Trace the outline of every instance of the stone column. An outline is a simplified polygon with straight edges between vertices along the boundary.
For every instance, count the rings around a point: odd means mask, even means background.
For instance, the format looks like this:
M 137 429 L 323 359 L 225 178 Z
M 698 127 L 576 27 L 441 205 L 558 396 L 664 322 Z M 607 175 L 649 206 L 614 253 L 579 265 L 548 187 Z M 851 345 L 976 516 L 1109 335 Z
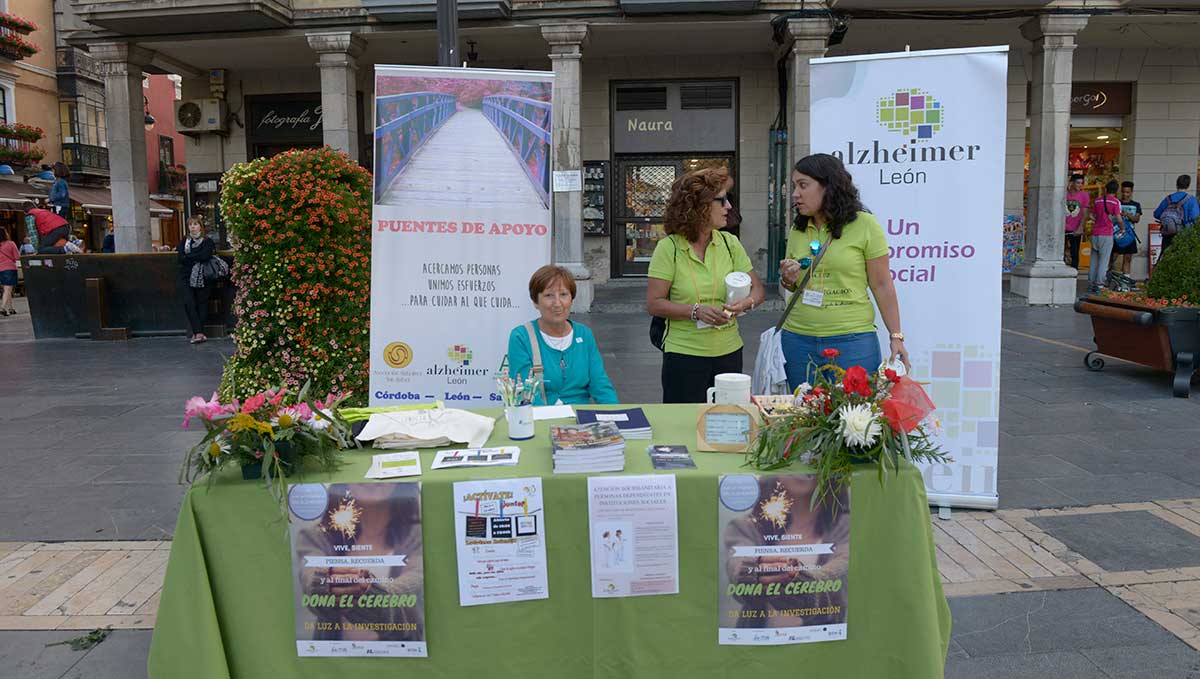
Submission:
M 1022 34 L 1033 43 L 1029 196 L 1025 246 L 1025 263 L 1014 269 L 1012 276 L 1012 292 L 1026 298 L 1030 305 L 1069 304 L 1076 298 L 1076 270 L 1063 263 L 1066 185 L 1068 180 L 1068 155 L 1070 124 L 1070 105 L 1075 37 L 1087 25 L 1088 17 L 1077 15 L 1042 15 L 1021 25 Z
M 105 107 L 109 156 L 111 201 L 116 252 L 121 253 L 150 252 L 152 244 L 148 196 L 149 190 L 145 135 L 145 114 L 142 70 L 155 55 L 152 51 L 128 43 L 99 43 L 91 46 L 90 52 L 100 63 L 105 83 Z
M 543 37 L 550 46 L 550 58 L 555 76 L 552 118 L 551 171 L 582 171 L 581 152 L 582 127 L 580 115 L 582 49 L 588 38 L 588 25 L 583 23 L 544 25 L 541 29 Z M 582 201 L 581 191 L 553 193 L 553 261 L 572 272 L 576 279 L 577 291 L 573 308 L 579 312 L 588 312 L 593 298 L 591 275 L 583 260 Z
M 357 97 L 357 67 L 356 60 L 362 53 L 365 46 L 365 40 L 356 34 L 348 31 L 323 33 L 311 33 L 306 36 L 310 46 L 319 56 L 318 65 L 320 69 L 324 144 L 347 153 L 356 163 L 360 160 Z
M 823 17 L 807 17 L 787 20 L 787 30 L 790 37 L 792 50 L 789 80 L 790 107 L 788 113 L 788 136 L 790 152 L 789 175 L 791 166 L 801 158 L 811 153 L 810 122 L 810 59 L 824 57 L 827 51 L 827 43 L 832 27 L 830 19 Z

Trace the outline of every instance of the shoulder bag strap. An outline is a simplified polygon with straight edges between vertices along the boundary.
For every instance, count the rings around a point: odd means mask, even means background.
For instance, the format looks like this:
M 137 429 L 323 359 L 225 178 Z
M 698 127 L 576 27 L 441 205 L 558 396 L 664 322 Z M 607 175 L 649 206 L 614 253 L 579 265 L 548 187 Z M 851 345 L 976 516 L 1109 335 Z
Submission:
M 539 343 L 533 321 L 525 324 L 525 328 L 529 338 L 531 346 L 532 365 L 530 377 L 537 377 L 541 382 L 539 386 L 544 405 L 550 405 L 547 400 L 544 385 L 544 370 Z
M 804 291 L 819 263 L 827 251 L 832 240 L 832 234 L 830 234 L 821 250 L 814 258 L 812 264 L 801 281 L 797 286 L 787 306 L 775 326 L 776 333 L 781 329 L 786 319 L 797 302 L 802 296 Z
M 728 240 L 724 231 L 717 230 L 716 233 L 720 234 L 720 237 L 727 250 L 727 254 L 728 254 L 732 265 L 733 261 L 732 252 Z

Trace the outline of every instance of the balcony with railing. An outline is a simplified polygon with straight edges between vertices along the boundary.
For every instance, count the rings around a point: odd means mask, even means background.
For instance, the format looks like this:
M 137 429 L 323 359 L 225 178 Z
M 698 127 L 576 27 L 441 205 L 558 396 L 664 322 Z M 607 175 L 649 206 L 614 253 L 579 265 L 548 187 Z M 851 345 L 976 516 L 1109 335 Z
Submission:
M 186 194 L 186 168 L 181 165 L 172 165 L 170 166 L 160 166 L 157 175 L 157 194 L 165 195 L 180 196 Z
M 435 20 L 438 0 L 362 0 L 362 4 L 372 16 L 382 21 L 393 22 L 422 22 Z M 458 16 L 462 19 L 483 19 L 508 18 L 512 12 L 512 0 L 458 0 L 457 5 Z
M 93 145 L 76 143 L 62 143 L 62 149 L 63 161 L 73 174 L 109 176 L 109 153 L 107 148 Z
M 0 12 L 0 56 L 16 61 L 22 60 L 38 53 L 41 48 L 23 36 L 25 36 L 39 29 L 38 25 L 28 19 L 4 12 Z
M 168 3 L 161 0 L 75 0 L 73 4 L 84 21 L 103 28 L 130 36 L 176 33 L 195 33 L 276 29 L 291 26 L 293 13 L 291 0 L 174 0 Z
M 36 164 L 45 156 L 45 152 L 35 144 L 44 136 L 44 131 L 40 128 L 20 123 L 11 124 L 5 123 L 0 123 L 0 164 L 4 164 L 14 167 L 22 167 Z

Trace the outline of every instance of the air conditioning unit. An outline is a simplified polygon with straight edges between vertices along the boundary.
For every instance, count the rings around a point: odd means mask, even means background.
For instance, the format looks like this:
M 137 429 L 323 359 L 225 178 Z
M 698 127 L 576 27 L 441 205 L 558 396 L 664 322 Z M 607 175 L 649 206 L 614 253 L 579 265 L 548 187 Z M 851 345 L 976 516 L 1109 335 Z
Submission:
M 225 100 L 213 98 L 186 100 L 175 102 L 175 116 L 176 128 L 181 134 L 222 133 L 226 131 L 227 107 Z

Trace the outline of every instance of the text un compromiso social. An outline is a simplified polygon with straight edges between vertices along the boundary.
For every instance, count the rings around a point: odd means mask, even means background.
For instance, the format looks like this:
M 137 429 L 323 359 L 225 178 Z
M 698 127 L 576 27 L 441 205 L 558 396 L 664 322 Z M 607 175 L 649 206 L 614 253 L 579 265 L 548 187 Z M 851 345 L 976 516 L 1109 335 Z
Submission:
M 443 221 L 423 220 L 377 219 L 376 232 L 446 234 L 514 236 L 544 236 L 550 232 L 546 224 L 522 223 L 481 222 L 467 221 Z

